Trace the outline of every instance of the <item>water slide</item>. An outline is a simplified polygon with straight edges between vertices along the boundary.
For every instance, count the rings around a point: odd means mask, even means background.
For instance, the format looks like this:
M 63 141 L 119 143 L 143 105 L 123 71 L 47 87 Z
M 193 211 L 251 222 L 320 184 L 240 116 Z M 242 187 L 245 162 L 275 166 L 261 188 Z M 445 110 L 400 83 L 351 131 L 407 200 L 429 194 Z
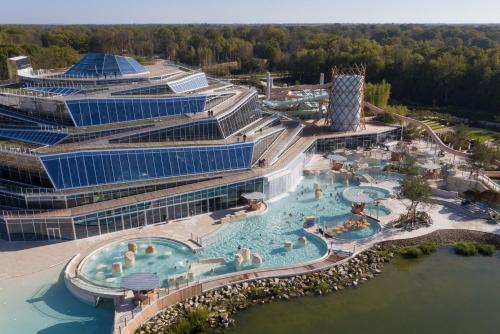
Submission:
M 409 117 L 397 114 L 392 114 L 401 121 L 406 123 L 413 124 L 422 128 L 426 131 L 428 135 L 437 145 L 441 150 L 452 154 L 457 156 L 464 157 L 468 157 L 469 155 L 468 153 L 456 150 L 446 145 L 432 129 L 430 126 L 423 122 Z M 386 112 L 381 108 L 375 106 L 370 103 L 365 101 L 364 103 L 367 108 L 372 111 L 379 114 Z
M 289 100 L 264 100 L 263 103 L 267 106 L 271 108 L 275 108 L 293 106 L 302 103 L 312 102 L 320 100 L 328 99 L 329 95 L 327 91 L 323 93 L 319 94 L 315 94 L 307 96 L 300 97 L 288 99 Z

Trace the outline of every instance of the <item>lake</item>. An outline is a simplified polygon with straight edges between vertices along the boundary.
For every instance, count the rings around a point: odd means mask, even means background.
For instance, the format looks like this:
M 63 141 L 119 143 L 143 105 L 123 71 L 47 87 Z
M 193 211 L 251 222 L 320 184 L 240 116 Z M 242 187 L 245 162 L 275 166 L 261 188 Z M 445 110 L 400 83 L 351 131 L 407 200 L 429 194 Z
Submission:
M 468 258 L 455 255 L 451 248 L 443 248 L 434 254 L 417 260 L 397 259 L 385 267 L 383 273 L 376 278 L 356 288 L 351 288 L 324 296 L 299 298 L 284 302 L 256 306 L 235 315 L 236 326 L 228 330 L 226 334 L 274 333 L 384 333 L 438 333 L 442 334 L 471 333 L 499 333 L 498 321 L 500 306 L 500 251 L 492 257 L 477 256 Z

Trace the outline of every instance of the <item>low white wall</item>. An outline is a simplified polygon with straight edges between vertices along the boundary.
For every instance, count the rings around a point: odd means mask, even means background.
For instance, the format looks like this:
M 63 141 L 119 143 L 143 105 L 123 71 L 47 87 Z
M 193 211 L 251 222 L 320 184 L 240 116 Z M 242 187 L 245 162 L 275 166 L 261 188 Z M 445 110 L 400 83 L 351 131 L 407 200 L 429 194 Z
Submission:
M 433 195 L 440 197 L 447 198 L 454 198 L 458 197 L 458 192 L 454 191 L 442 190 L 444 189 L 433 188 L 432 191 Z

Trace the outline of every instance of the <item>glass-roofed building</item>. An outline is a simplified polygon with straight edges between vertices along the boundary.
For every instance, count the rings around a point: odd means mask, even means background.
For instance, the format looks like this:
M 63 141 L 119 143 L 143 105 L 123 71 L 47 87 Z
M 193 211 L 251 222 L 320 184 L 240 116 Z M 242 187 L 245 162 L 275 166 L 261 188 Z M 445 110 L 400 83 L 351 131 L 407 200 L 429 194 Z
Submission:
M 17 80 L 0 88 L 0 238 L 11 241 L 38 241 L 79 239 L 168 221 L 208 212 L 236 207 L 244 203 L 241 193 L 259 191 L 271 197 L 286 191 L 300 175 L 299 171 L 309 153 L 315 150 L 317 142 L 300 137 L 302 126 L 299 122 L 261 111 L 256 90 L 208 77 L 202 72 L 160 59 L 150 65 L 142 65 L 130 57 L 90 52 L 66 71 L 33 70 L 27 57 L 18 57 Z M 378 141 L 380 133 L 349 138 L 353 146 Z

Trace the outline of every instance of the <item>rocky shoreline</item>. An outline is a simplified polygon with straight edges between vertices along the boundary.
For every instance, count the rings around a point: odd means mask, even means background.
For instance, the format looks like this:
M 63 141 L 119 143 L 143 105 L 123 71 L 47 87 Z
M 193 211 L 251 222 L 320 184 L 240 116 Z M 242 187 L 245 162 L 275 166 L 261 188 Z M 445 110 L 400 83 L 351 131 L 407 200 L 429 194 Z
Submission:
M 373 248 L 365 251 L 344 263 L 322 271 L 285 278 L 271 278 L 231 285 L 212 291 L 207 292 L 171 306 L 161 312 L 141 326 L 136 332 L 141 334 L 152 333 L 161 333 L 181 319 L 187 317 L 190 312 L 200 308 L 207 309 L 209 326 L 214 329 L 227 327 L 234 323 L 232 315 L 253 305 L 262 304 L 303 296 L 321 295 L 361 284 L 381 273 L 384 264 L 390 261 L 394 254 L 390 252 L 381 252 L 382 248 L 378 245 Z
M 500 248 L 500 236 L 482 232 L 463 230 L 440 230 L 420 237 L 382 242 L 362 252 L 345 262 L 334 266 L 329 269 L 302 275 L 298 275 L 286 278 L 271 278 L 230 285 L 200 295 L 170 306 L 149 320 L 135 332 L 139 334 L 158 333 L 164 333 L 171 327 L 197 310 L 205 310 L 206 318 L 202 321 L 208 321 L 209 327 L 214 331 L 228 327 L 234 323 L 232 315 L 253 305 L 269 303 L 303 296 L 320 295 L 356 286 L 374 278 L 377 274 L 381 273 L 385 264 L 390 262 L 399 248 L 429 242 L 445 245 L 460 241 L 470 241 L 487 242 Z

